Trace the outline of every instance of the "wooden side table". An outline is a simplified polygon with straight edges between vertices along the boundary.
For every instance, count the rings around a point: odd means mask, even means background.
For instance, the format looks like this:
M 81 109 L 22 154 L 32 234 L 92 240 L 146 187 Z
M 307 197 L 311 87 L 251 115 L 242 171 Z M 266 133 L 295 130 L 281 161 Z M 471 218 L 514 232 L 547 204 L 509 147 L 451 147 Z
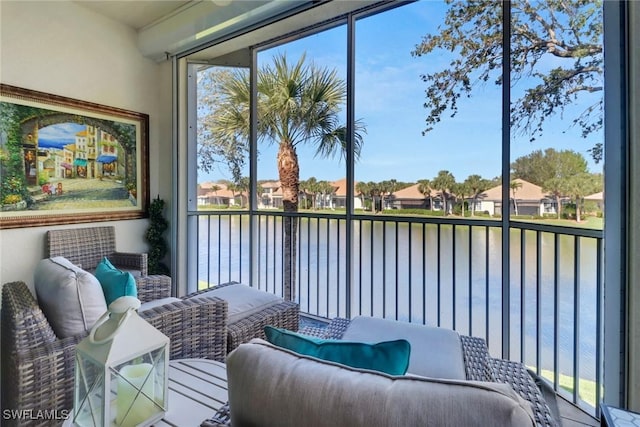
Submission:
M 601 405 L 601 427 L 640 427 L 640 414 L 611 406 L 607 405 Z

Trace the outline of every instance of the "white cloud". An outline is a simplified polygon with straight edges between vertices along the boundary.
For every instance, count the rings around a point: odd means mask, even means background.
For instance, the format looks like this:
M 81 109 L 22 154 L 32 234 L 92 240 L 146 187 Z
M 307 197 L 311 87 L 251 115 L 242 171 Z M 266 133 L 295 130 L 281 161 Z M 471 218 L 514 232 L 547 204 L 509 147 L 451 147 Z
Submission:
M 45 127 L 39 130 L 39 138 L 50 140 L 60 141 L 75 140 L 75 134 L 85 128 L 85 125 L 82 125 L 74 123 L 61 123 Z

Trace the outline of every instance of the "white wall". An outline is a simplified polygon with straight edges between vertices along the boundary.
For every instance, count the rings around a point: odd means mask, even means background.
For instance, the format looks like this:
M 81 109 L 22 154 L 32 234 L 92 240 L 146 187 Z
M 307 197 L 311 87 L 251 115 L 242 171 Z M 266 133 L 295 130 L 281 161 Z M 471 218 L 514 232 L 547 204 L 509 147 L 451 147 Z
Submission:
M 136 46 L 137 35 L 134 30 L 69 1 L 4 1 L 0 1 L 0 79 L 2 83 L 145 113 L 150 116 L 150 193 L 152 198 L 158 195 L 167 201 L 167 218 L 169 214 L 171 191 L 171 63 L 157 64 L 141 55 Z M 52 228 L 82 227 L 94 224 L 80 224 L 71 226 L 40 227 L 0 230 L 0 284 L 20 279 L 31 285 L 33 267 L 44 256 L 45 230 Z M 147 245 L 143 236 L 149 222 L 145 219 L 102 223 L 116 226 L 117 248 L 123 251 L 147 251 Z

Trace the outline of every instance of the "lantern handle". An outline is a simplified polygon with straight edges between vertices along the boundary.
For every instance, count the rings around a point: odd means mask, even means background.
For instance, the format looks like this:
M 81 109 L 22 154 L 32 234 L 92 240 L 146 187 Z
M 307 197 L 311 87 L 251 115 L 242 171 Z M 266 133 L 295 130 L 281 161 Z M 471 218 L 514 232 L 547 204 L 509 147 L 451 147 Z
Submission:
M 103 314 L 94 325 L 91 330 L 89 336 L 89 341 L 93 344 L 102 344 L 111 340 L 112 340 L 121 325 L 130 315 L 136 309 L 132 308 L 128 308 L 125 312 L 121 314 L 117 324 L 113 331 L 103 339 L 97 340 L 95 338 L 95 334 L 101 325 L 105 323 L 109 318 L 111 312 L 108 311 Z

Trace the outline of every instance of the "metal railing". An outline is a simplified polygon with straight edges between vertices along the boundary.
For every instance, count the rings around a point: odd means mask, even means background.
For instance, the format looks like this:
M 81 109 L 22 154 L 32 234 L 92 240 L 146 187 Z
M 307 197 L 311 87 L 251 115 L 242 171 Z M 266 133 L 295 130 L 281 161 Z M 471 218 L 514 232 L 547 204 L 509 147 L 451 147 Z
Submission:
M 352 215 L 352 236 L 347 235 L 347 216 L 317 213 L 285 214 L 281 212 L 222 212 L 193 213 L 197 218 L 198 277 L 201 287 L 236 280 L 282 296 L 285 270 L 283 251 L 285 235 L 283 216 L 297 217 L 294 266 L 295 299 L 303 312 L 327 318 L 365 315 L 452 328 L 461 333 L 485 338 L 493 357 L 501 357 L 503 339 L 508 339 L 509 357 L 522 362 L 550 381 L 558 392 L 595 415 L 602 393 L 602 319 L 603 231 L 510 221 L 509 240 L 510 254 L 504 258 L 502 252 L 502 224 L 501 220 L 375 215 Z M 509 313 L 502 313 L 502 261 L 510 263 Z M 502 337 L 503 316 L 509 316 L 509 337 Z M 346 259 L 346 248 L 350 243 L 352 260 Z

